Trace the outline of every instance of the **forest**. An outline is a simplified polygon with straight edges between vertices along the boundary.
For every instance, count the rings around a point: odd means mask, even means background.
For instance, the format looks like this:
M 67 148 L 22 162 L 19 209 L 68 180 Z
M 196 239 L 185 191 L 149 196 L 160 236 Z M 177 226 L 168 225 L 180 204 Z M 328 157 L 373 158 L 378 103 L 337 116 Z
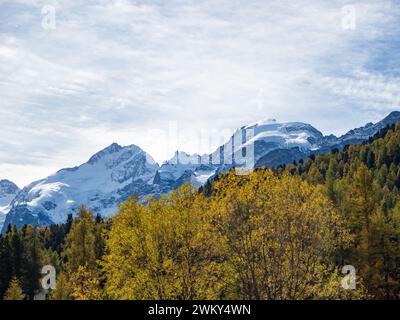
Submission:
M 161 199 L 151 199 L 144 205 L 134 195 L 120 206 L 119 210 L 114 216 L 104 219 L 83 206 L 63 224 L 40 227 L 27 225 L 20 229 L 10 225 L 6 233 L 0 236 L 0 298 L 7 300 L 32 299 L 41 289 L 41 270 L 44 265 L 53 265 L 57 271 L 56 288 L 48 293 L 49 300 L 158 299 L 233 299 L 257 300 L 348 299 L 400 299 L 400 123 L 383 130 L 363 144 L 347 146 L 342 150 L 333 150 L 327 154 L 310 155 L 307 159 L 270 169 L 261 168 L 246 176 L 235 175 L 235 170 L 220 175 L 198 190 L 187 184 Z M 356 273 L 356 287 L 351 289 L 342 287 L 342 267 L 352 265 Z

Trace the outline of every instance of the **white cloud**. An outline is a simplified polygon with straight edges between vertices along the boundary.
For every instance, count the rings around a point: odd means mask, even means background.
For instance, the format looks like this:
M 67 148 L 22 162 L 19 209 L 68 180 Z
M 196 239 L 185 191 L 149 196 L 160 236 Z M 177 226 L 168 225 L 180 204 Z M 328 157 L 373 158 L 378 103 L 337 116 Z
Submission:
M 326 133 L 339 133 L 368 121 L 376 120 L 398 105 L 399 64 L 398 19 L 400 15 L 397 1 L 366 1 L 353 3 L 356 10 L 356 30 L 342 29 L 342 8 L 348 1 L 277 1 L 187 0 L 157 1 L 100 0 L 58 1 L 3 1 L 0 5 L 0 123 L 3 132 L 0 138 L 0 177 L 6 176 L 24 184 L 52 173 L 55 167 L 71 166 L 87 160 L 92 153 L 114 141 L 124 144 L 135 143 L 162 161 L 175 147 L 190 152 L 205 152 L 206 146 L 200 147 L 184 139 L 176 144 L 169 141 L 168 135 L 161 135 L 155 139 L 148 133 L 151 127 L 166 132 L 171 121 L 176 121 L 181 130 L 209 131 L 235 128 L 262 118 L 276 118 L 283 121 L 297 120 L 309 122 Z M 41 7 L 50 4 L 56 7 L 56 30 L 44 30 L 41 26 Z M 31 176 L 22 171 L 6 169 L 16 165 L 30 167 Z

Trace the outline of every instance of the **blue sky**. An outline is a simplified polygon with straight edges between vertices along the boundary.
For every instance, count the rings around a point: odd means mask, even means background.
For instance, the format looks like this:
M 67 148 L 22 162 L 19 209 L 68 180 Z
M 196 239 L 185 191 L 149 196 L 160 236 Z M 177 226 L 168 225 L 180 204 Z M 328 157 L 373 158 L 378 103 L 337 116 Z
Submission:
M 380 0 L 346 1 L 188 0 L 155 1 L 103 0 L 0 0 L 0 178 L 8 178 L 22 186 L 34 180 L 45 177 L 63 167 L 74 166 L 86 161 L 92 154 L 115 141 L 123 145 L 136 144 L 152 155 L 160 162 L 171 157 L 176 149 L 192 152 L 209 152 L 218 143 L 194 143 L 194 137 L 221 132 L 229 133 L 238 127 L 261 119 L 275 118 L 279 121 L 301 121 L 310 123 L 325 134 L 341 134 L 354 127 L 377 121 L 393 110 L 400 110 L 400 2 Z M 41 12 L 46 4 L 55 10 L 55 28 L 43 27 L 43 19 L 48 17 L 48 11 Z M 348 27 L 349 7 L 354 14 L 354 29 Z M 178 132 L 178 139 L 171 139 L 171 127 Z

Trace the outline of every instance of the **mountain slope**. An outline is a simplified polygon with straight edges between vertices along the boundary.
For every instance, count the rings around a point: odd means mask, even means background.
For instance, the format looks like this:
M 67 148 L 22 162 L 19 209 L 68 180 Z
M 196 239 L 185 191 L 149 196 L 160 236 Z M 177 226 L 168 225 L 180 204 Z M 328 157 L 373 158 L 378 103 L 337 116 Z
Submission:
M 288 164 L 296 160 L 304 159 L 311 153 L 317 154 L 327 152 L 333 149 L 341 149 L 348 145 L 356 144 L 365 141 L 387 126 L 400 121 L 400 112 L 394 111 L 382 120 L 374 124 L 373 123 L 369 123 L 362 127 L 353 129 L 339 137 L 333 135 L 325 136 L 319 135 L 315 128 L 308 128 L 313 135 L 308 138 L 308 141 L 312 144 L 307 148 L 306 144 L 296 146 L 290 145 L 286 148 L 277 148 L 266 153 L 261 157 L 258 160 L 255 166 L 260 167 L 264 166 L 269 167 L 277 166 L 281 164 Z M 306 133 L 309 130 L 305 130 Z
M 19 191 L 19 189 L 17 185 L 16 185 L 12 182 L 8 180 L 0 180 L 0 231 L 6 219 L 6 214 L 8 213 L 11 208 L 10 204 L 15 197 Z
M 131 195 L 136 194 L 140 197 L 148 195 L 157 195 L 157 188 L 153 187 L 152 182 L 158 166 L 152 158 L 137 146 L 122 147 L 115 143 L 92 156 L 88 162 L 73 168 L 63 169 L 52 175 L 42 180 L 34 182 L 23 189 L 12 202 L 12 207 L 6 218 L 5 225 L 12 223 L 20 226 L 26 223 L 31 223 L 40 225 L 63 222 L 67 214 L 77 210 L 80 204 L 84 204 L 105 216 L 109 215 L 117 209 L 117 205 Z

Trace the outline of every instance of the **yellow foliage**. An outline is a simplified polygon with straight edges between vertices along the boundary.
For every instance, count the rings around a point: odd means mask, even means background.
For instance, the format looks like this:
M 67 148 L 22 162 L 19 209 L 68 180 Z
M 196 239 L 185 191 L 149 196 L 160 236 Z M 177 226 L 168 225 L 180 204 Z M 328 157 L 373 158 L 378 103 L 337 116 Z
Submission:
M 260 170 L 248 176 L 236 176 L 233 172 L 220 178 L 214 185 L 215 193 L 211 198 L 205 197 L 189 186 L 184 186 L 170 195 L 159 200 L 152 200 L 145 206 L 132 199 L 123 204 L 113 222 L 107 243 L 108 252 L 102 264 L 107 277 L 107 294 L 113 299 L 289 299 L 334 298 L 344 295 L 336 288 L 340 285 L 332 280 L 335 274 L 333 258 L 336 251 L 348 245 L 351 239 L 342 219 L 319 186 L 312 186 L 300 178 L 287 175 L 276 177 L 270 170 Z
M 14 277 L 11 281 L 10 284 L 9 288 L 7 290 L 4 295 L 4 300 L 24 300 L 25 298 L 26 297 L 21 288 L 20 283 L 18 279 Z
M 198 194 L 196 190 L 189 186 L 184 186 L 169 196 L 158 201 L 153 200 L 146 206 L 139 204 L 135 199 L 130 199 L 122 206 L 113 224 L 107 244 L 109 251 L 104 260 L 104 267 L 108 276 L 107 291 L 111 297 L 121 299 L 191 299 L 218 298 L 219 286 L 218 277 L 222 272 L 221 267 L 218 263 L 220 256 L 216 240 L 211 230 L 206 200 Z
M 71 297 L 75 300 L 102 300 L 104 297 L 103 292 L 100 286 L 100 282 L 98 272 L 85 266 L 79 266 L 75 272 L 70 275 L 70 279 Z
M 268 170 L 260 170 L 245 178 L 236 176 L 232 173 L 216 184 L 216 194 L 212 202 L 212 210 L 217 222 L 216 228 L 224 239 L 226 253 L 229 257 L 229 264 L 234 276 L 230 277 L 232 294 L 228 297 L 247 299 L 298 299 L 317 298 L 323 287 L 329 283 L 325 270 L 332 268 L 332 255 L 341 247 L 348 245 L 350 238 L 341 217 L 334 209 L 332 205 L 324 196 L 320 187 L 311 186 L 300 178 L 284 174 L 280 179 Z

